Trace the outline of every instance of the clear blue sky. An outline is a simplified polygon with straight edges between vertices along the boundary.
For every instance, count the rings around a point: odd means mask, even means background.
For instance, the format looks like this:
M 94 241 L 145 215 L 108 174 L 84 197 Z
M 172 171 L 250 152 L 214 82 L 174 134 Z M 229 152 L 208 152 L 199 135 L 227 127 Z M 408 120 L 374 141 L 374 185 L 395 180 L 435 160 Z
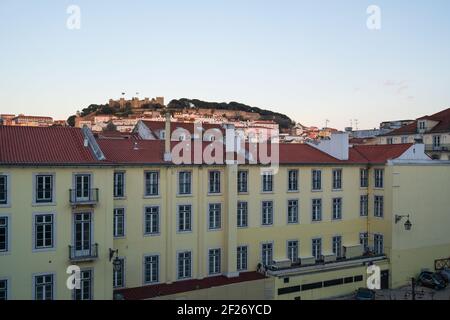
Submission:
M 18 0 L 0 0 L 0 113 L 40 114 L 63 118 L 92 103 L 105 103 L 110 97 L 118 98 L 123 91 L 129 96 L 138 91 L 142 97 L 166 96 L 166 100 L 184 97 L 216 101 L 236 101 L 284 113 L 303 124 L 323 126 L 328 118 L 332 127 L 342 128 L 349 125 L 350 119 L 358 119 L 360 128 L 374 127 L 384 120 L 416 117 L 438 111 L 450 105 L 450 0 L 404 0 L 386 1 L 376 0 L 282 1 L 246 0 L 171 1 L 53 0 L 28 1 Z M 381 31 L 371 31 L 366 28 L 367 8 L 371 3 L 381 7 Z M 80 5 L 81 13 L 81 30 L 66 29 L 67 7 L 72 4 Z

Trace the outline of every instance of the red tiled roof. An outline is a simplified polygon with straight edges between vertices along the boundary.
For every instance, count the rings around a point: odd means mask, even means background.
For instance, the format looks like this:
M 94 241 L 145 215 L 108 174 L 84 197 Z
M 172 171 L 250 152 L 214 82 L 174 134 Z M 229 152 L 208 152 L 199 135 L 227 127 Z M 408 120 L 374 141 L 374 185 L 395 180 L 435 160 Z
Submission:
M 159 164 L 164 163 L 163 157 L 164 151 L 164 140 L 146 140 L 124 139 L 97 139 L 97 141 L 106 158 L 109 161 L 116 163 L 142 164 L 146 163 L 151 164 Z
M 350 160 L 357 161 L 364 159 L 370 163 L 384 163 L 389 160 L 397 158 L 400 156 L 410 148 L 413 144 L 393 144 L 389 145 L 357 145 L 353 146 L 350 150 Z
M 101 161 L 97 161 L 91 152 L 90 148 L 84 147 L 84 138 L 81 129 L 66 127 L 30 127 L 2 126 L 0 129 L 0 164 L 65 164 L 102 163 Z
M 199 280 L 195 279 L 175 282 L 170 284 L 159 284 L 133 288 L 117 290 L 114 291 L 117 293 L 122 294 L 125 300 L 139 300 L 155 298 L 161 296 L 171 295 L 173 294 L 214 287 L 227 285 L 236 283 L 259 280 L 265 279 L 265 276 L 257 272 L 246 272 L 240 274 L 238 277 L 230 278 L 223 276 L 210 277 Z

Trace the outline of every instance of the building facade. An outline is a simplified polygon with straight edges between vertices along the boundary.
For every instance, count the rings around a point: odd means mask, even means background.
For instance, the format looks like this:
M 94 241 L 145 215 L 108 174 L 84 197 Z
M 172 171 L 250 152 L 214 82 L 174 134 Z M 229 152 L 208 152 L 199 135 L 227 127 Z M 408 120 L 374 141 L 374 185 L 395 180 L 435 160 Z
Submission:
M 333 148 L 303 144 L 280 144 L 279 170 L 257 163 L 175 164 L 163 155 L 171 145 L 170 138 L 159 140 L 94 138 L 89 129 L 0 127 L 0 298 L 18 299 L 321 299 L 347 294 L 366 284 L 368 264 L 381 267 L 382 287 L 396 287 L 404 284 L 424 268 L 432 268 L 435 260 L 450 256 L 450 237 L 446 231 L 450 218 L 447 214 L 450 200 L 444 193 L 450 188 L 450 163 L 443 161 L 432 161 L 424 155 L 423 145 L 345 146 L 337 152 Z M 69 266 L 80 267 L 80 288 L 72 290 L 67 285 Z M 395 215 L 407 215 L 413 224 L 412 231 L 405 231 L 402 223 L 396 223 Z

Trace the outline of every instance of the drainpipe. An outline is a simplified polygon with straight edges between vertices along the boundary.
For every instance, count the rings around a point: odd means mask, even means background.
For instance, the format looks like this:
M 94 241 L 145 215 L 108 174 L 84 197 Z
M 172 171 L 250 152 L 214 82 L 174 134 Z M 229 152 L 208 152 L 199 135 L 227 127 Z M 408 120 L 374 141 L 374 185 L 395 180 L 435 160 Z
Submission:
M 169 162 L 172 160 L 171 153 L 171 114 L 167 109 L 165 112 L 165 144 L 164 161 Z

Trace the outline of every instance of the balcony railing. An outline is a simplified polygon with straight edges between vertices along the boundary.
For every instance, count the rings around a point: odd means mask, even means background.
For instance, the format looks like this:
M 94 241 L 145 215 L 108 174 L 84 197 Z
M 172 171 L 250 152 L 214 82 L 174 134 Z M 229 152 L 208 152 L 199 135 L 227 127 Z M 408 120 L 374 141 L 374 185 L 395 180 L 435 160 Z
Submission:
M 441 145 L 426 144 L 425 146 L 425 150 L 427 151 L 442 152 L 446 152 L 450 151 L 450 144 L 439 144 Z
M 98 258 L 98 244 L 96 243 L 91 245 L 84 249 L 78 249 L 74 246 L 69 245 L 69 260 L 74 261 L 90 261 L 94 260 Z
M 98 199 L 99 189 L 94 188 L 96 189 L 89 189 L 86 191 L 82 190 L 80 193 L 80 190 L 72 189 L 69 190 L 70 203 L 73 205 L 94 205 L 98 203 Z

